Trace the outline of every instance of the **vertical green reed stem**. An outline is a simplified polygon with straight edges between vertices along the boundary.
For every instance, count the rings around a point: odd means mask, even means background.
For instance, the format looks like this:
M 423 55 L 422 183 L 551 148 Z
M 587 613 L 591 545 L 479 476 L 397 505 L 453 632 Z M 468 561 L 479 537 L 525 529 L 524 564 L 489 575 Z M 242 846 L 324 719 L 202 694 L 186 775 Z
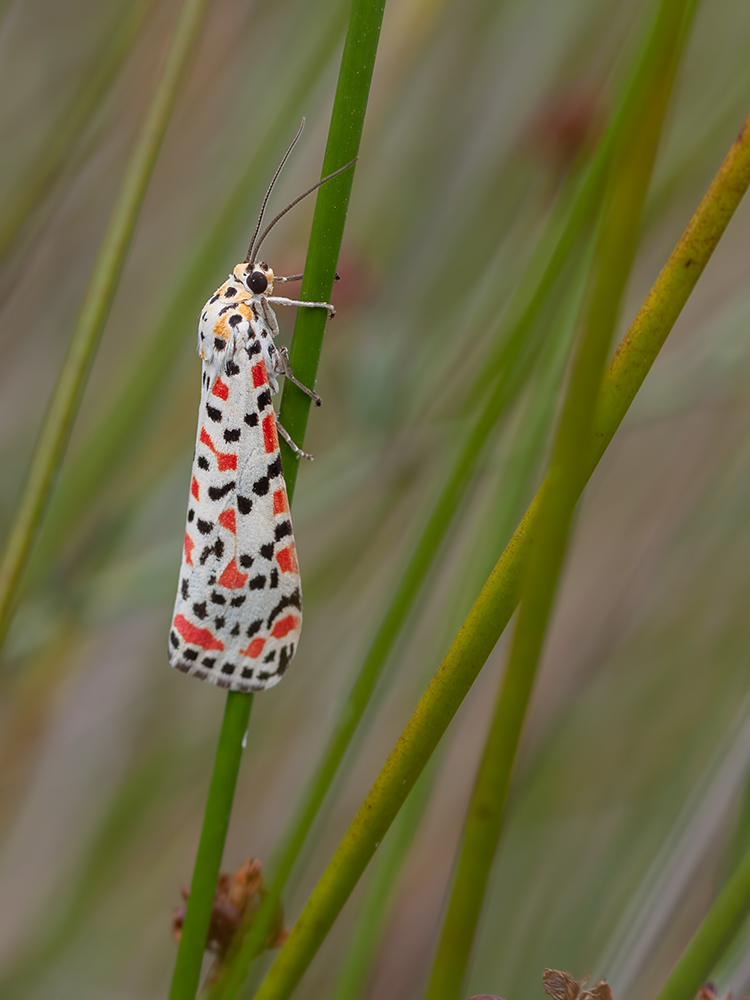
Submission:
M 326 869 L 256 995 L 256 1000 L 287 1000 L 321 944 L 508 623 L 519 598 L 519 579 L 527 554 L 528 534 L 546 487 L 546 482 L 537 494 L 497 564 Z M 594 446 L 586 467 L 587 479 L 593 472 L 631 404 L 750 183 L 750 124 L 748 120 L 608 367 L 603 381 L 594 424 Z
M 384 11 L 385 0 L 353 0 L 332 113 L 321 176 L 331 173 L 358 155 Z M 300 299 L 312 301 L 328 301 L 332 291 L 353 180 L 353 171 L 347 171 L 318 190 Z M 314 386 L 327 317 L 324 310 L 300 309 L 297 314 L 290 352 L 291 364 L 298 378 L 306 385 Z M 241 950 L 216 987 L 223 996 L 234 996 L 244 980 L 251 960 L 260 948 L 281 892 L 280 884 L 274 882 Z M 288 382 L 284 388 L 279 419 L 296 442 L 301 443 L 304 439 L 310 403 L 309 397 Z M 282 442 L 281 446 L 285 475 L 290 502 L 295 492 L 298 457 Z M 192 1000 L 193 994 L 173 990 L 171 1000 Z M 210 824 L 209 801 L 203 825 Z M 222 765 L 228 767 L 233 763 L 227 754 Z M 234 693 L 229 700 L 249 697 Z M 213 781 L 217 780 L 219 761 L 218 756 Z M 223 727 L 219 747 L 224 745 Z M 200 859 L 200 853 L 196 863 L 196 875 Z
M 678 59 L 685 37 L 682 0 L 662 0 L 651 55 L 651 72 L 645 75 L 629 121 L 624 125 L 613 155 L 610 180 L 593 269 L 593 286 L 585 327 L 577 348 L 547 476 L 547 486 L 535 519 L 519 617 L 469 807 L 446 916 L 426 994 L 427 1000 L 457 1000 L 462 988 L 500 834 L 510 779 L 564 560 L 575 507 L 585 485 L 591 447 L 591 430 L 600 382 L 638 240 L 640 221 Z
M 244 741 L 254 695 L 229 692 L 227 699 L 207 801 L 202 829 L 170 993 L 170 1000 L 193 1000 L 197 992 L 223 850 L 230 818 Z
M 184 0 L 159 83 L 135 144 L 92 274 L 79 318 L 51 399 L 33 457 L 28 477 L 0 566 L 0 646 L 4 640 L 10 621 L 18 585 L 46 507 L 78 409 L 85 384 L 109 312 L 147 188 L 175 103 L 182 79 L 197 40 L 209 0 Z

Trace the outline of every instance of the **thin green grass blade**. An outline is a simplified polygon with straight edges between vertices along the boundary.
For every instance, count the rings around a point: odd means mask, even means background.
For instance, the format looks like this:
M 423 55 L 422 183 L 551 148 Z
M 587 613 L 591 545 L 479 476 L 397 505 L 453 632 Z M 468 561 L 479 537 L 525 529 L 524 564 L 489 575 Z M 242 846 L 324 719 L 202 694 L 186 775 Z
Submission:
M 358 155 L 384 11 L 384 0 L 354 0 L 344 47 L 321 176 L 325 176 L 346 164 Z M 300 298 L 310 301 L 328 301 L 332 290 L 353 180 L 353 171 L 347 171 L 318 190 Z M 290 354 L 293 369 L 304 384 L 314 386 L 327 316 L 324 310 L 300 309 L 297 314 Z M 225 996 L 234 996 L 245 979 L 249 965 L 265 937 L 267 928 L 263 915 L 259 914 L 243 947 L 219 984 Z M 296 442 L 303 442 L 311 399 L 288 381 L 284 388 L 279 419 Z M 197 968 L 194 974 L 180 978 L 186 985 L 179 990 L 173 989 L 170 1000 L 192 1000 L 197 986 L 205 937 L 204 933 L 199 955 L 192 953 L 181 961 Z M 290 503 L 296 486 L 297 457 L 282 441 L 282 457 Z M 210 866 L 215 888 L 221 854 L 219 849 L 218 859 L 197 856 L 194 880 L 199 877 L 199 868 Z M 208 929 L 213 891 L 211 897 L 200 902 L 202 914 L 198 925 Z M 239 764 L 226 752 L 220 766 L 233 772 L 235 782 Z M 209 799 L 204 820 L 204 830 L 212 824 Z M 230 702 L 239 701 L 250 696 L 234 693 L 229 695 Z M 231 738 L 224 738 L 224 723 L 219 746 L 231 746 Z M 220 765 L 218 756 L 213 780 L 218 780 Z M 265 907 L 269 922 L 275 907 Z M 273 899 L 272 886 L 265 903 Z M 196 906 L 191 896 L 187 907 Z M 238 759 L 242 748 L 234 747 Z
M 289 996 L 305 971 L 506 626 L 518 601 L 520 574 L 526 558 L 528 534 L 545 488 L 543 484 L 514 534 L 333 857 L 258 992 L 257 1000 L 281 1000 Z M 748 120 L 607 369 L 594 423 L 595 445 L 586 470 L 590 476 L 610 442 L 674 324 L 750 182 L 750 124 Z
M 598 390 L 637 244 L 641 217 L 685 31 L 682 3 L 668 0 L 660 5 L 660 17 L 651 54 L 653 70 L 642 79 L 641 100 L 633 105 L 631 121 L 624 126 L 612 158 L 612 176 L 593 269 L 594 281 L 586 324 L 577 348 L 547 478 L 548 485 L 535 520 L 519 618 L 468 810 L 447 912 L 426 993 L 427 1000 L 455 1000 L 461 992 L 501 830 L 510 779 L 553 605 L 577 502 L 585 485 L 592 424 Z
M 26 484 L 0 567 L 0 645 L 4 639 L 11 617 L 17 588 L 46 507 L 80 402 L 87 377 L 111 306 L 148 184 L 175 104 L 181 81 L 198 37 L 209 0 L 184 0 L 160 80 L 135 145 L 94 268 L 79 318 L 40 433 Z
M 153 4 L 153 0 L 141 0 L 132 6 L 122 23 L 118 25 L 97 59 L 97 63 L 63 112 L 48 138 L 44 148 L 26 173 L 20 187 L 7 202 L 0 217 L 0 261 L 4 258 L 12 247 L 34 209 L 48 193 L 62 170 L 73 146 L 108 94 L 126 57 L 129 53 L 140 29 Z

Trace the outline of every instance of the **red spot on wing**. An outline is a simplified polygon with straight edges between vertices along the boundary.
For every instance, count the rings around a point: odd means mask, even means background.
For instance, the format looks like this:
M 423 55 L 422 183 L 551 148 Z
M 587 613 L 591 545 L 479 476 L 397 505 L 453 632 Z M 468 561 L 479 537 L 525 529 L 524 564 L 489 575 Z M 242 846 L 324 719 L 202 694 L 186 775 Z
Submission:
M 230 589 L 239 589 L 244 586 L 248 578 L 248 574 L 243 574 L 238 568 L 235 557 L 233 558 L 224 570 L 219 578 L 218 583 L 221 586 Z
M 288 511 L 288 501 L 285 489 L 279 489 L 273 492 L 273 511 L 274 515 L 282 514 Z
M 206 429 L 202 427 L 200 437 L 200 441 L 213 452 L 216 457 L 219 471 L 237 470 L 237 455 L 230 453 L 223 453 L 218 451 Z
M 236 515 L 234 509 L 227 509 L 220 514 L 217 521 L 226 529 L 236 535 Z
M 199 491 L 199 484 L 196 478 L 193 476 L 191 484 L 191 494 L 196 500 L 200 500 Z
M 251 641 L 246 650 L 240 650 L 240 654 L 253 658 L 257 658 L 263 650 L 266 640 L 265 638 L 257 637 Z
M 192 566 L 192 551 L 194 547 L 194 542 L 186 531 L 184 541 L 184 551 L 186 563 Z
M 291 572 L 297 569 L 296 553 L 293 544 L 275 553 L 275 557 L 282 572 Z
M 229 387 L 218 378 L 216 381 L 212 390 L 212 395 L 216 396 L 225 401 L 228 399 L 229 393 Z
M 262 421 L 262 425 L 264 440 L 264 445 L 266 453 L 270 453 L 275 451 L 279 448 L 275 419 L 272 414 L 268 414 Z
M 173 625 L 186 642 L 199 646 L 205 650 L 210 651 L 223 651 L 224 647 L 223 643 L 219 640 L 207 629 L 199 628 L 190 623 L 183 615 L 179 614 L 174 617 Z
M 283 638 L 291 631 L 297 628 L 300 623 L 300 619 L 294 615 L 288 615 L 276 623 L 272 630 L 271 635 L 276 638 Z
M 263 360 L 252 367 L 251 371 L 253 382 L 253 386 L 257 388 L 267 383 L 268 379 L 265 364 Z

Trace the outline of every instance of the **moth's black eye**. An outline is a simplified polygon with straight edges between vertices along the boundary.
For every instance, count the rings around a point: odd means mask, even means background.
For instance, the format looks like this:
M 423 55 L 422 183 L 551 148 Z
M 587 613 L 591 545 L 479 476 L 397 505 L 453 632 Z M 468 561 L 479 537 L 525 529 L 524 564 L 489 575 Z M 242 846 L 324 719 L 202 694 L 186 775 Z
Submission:
M 259 270 L 254 270 L 247 280 L 248 286 L 253 293 L 259 294 L 265 291 L 268 286 L 268 281 L 264 273 Z

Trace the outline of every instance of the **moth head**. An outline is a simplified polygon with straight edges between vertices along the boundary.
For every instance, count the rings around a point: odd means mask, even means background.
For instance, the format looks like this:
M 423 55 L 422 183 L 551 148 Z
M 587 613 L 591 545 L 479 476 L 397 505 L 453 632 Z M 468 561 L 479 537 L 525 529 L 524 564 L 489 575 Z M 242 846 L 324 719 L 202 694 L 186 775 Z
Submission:
M 235 268 L 234 275 L 252 295 L 273 295 L 273 287 L 274 273 L 267 263 L 262 261 L 254 264 L 242 263 Z

